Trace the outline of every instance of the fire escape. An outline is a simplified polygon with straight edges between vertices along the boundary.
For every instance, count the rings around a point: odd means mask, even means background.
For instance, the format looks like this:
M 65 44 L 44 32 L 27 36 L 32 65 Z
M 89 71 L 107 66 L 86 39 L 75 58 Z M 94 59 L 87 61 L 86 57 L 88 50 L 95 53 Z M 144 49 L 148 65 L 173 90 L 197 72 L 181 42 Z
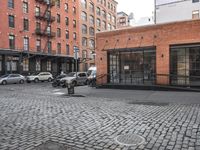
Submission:
M 40 36 L 40 39 L 46 39 L 46 43 L 44 48 L 42 52 L 41 45 L 40 48 L 36 50 L 39 52 L 40 52 L 52 54 L 51 45 L 50 43 L 52 38 L 54 38 L 56 35 L 56 33 L 51 31 L 51 24 L 55 21 L 55 17 L 51 15 L 51 9 L 54 5 L 55 7 L 55 1 L 57 0 L 34 0 L 46 7 L 45 8 L 45 9 L 42 13 L 41 9 L 42 10 L 40 6 L 39 9 L 39 10 L 35 12 L 35 17 L 38 21 L 39 19 L 39 25 L 36 25 L 35 34 L 38 36 Z M 45 22 L 45 28 L 43 25 L 41 28 L 41 22 Z

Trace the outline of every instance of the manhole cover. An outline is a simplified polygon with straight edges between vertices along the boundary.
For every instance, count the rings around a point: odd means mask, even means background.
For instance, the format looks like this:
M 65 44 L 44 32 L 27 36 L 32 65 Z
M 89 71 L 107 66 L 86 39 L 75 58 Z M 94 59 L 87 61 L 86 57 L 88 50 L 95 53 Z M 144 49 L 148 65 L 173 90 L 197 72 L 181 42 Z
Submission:
M 118 144 L 128 146 L 134 146 L 139 145 L 145 142 L 145 139 L 141 136 L 133 134 L 129 134 L 125 135 L 120 135 L 115 138 L 115 140 Z

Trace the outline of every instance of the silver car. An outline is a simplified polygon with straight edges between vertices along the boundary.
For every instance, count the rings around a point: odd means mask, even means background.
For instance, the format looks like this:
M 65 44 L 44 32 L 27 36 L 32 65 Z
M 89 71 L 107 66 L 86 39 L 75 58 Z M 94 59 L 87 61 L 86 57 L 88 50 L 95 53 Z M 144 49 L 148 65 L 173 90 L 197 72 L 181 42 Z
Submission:
M 68 75 L 60 80 L 61 84 L 61 86 L 64 86 L 68 84 L 68 83 L 72 83 L 73 86 L 79 85 L 83 85 L 87 84 L 87 73 L 85 72 L 77 72 L 77 74 L 76 76 L 76 72 L 72 72 L 68 74 L 66 74 Z
M 5 84 L 14 83 L 18 83 L 23 84 L 25 80 L 25 77 L 19 74 L 7 74 L 0 77 L 0 84 L 7 85 Z

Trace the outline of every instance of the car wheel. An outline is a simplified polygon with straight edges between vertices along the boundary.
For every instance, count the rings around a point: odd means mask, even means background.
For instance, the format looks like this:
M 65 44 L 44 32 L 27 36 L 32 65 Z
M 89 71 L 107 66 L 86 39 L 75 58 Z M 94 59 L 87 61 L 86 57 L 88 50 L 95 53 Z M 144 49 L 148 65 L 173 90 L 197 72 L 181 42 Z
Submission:
M 36 77 L 34 80 L 35 83 L 38 83 L 39 81 L 38 77 L 37 79 Z
M 74 80 L 72 83 L 73 86 L 76 86 L 77 84 L 76 80 L 75 82 Z
M 20 80 L 19 82 L 20 84 L 24 84 L 24 80 Z
M 52 78 L 48 78 L 48 82 L 51 82 L 52 80 Z
M 7 83 L 6 79 L 5 81 L 4 79 L 2 82 L 3 85 L 6 85 Z

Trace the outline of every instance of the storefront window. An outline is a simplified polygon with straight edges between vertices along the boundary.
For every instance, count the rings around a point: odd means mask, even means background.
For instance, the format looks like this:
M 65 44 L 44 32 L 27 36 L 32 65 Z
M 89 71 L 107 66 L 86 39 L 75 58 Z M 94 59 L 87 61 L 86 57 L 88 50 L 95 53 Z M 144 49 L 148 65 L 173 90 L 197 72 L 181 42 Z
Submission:
M 200 85 L 200 47 L 191 47 L 187 46 L 189 47 L 183 47 L 171 48 L 170 59 L 170 80 L 172 85 L 190 85 L 194 86 L 196 85 Z
M 29 71 L 29 62 L 28 58 L 27 58 L 23 60 L 23 71 Z
M 51 61 L 47 61 L 47 71 L 51 71 Z
M 135 85 L 142 84 L 153 84 L 155 80 L 155 71 L 156 73 L 155 66 L 156 58 L 155 54 L 155 50 L 146 50 L 140 49 L 142 50 L 137 50 L 123 51 L 112 53 L 109 54 L 109 67 L 110 81 L 111 83 L 130 84 L 137 84 Z
M 36 71 L 40 71 L 41 69 L 41 61 L 40 60 L 36 60 Z

